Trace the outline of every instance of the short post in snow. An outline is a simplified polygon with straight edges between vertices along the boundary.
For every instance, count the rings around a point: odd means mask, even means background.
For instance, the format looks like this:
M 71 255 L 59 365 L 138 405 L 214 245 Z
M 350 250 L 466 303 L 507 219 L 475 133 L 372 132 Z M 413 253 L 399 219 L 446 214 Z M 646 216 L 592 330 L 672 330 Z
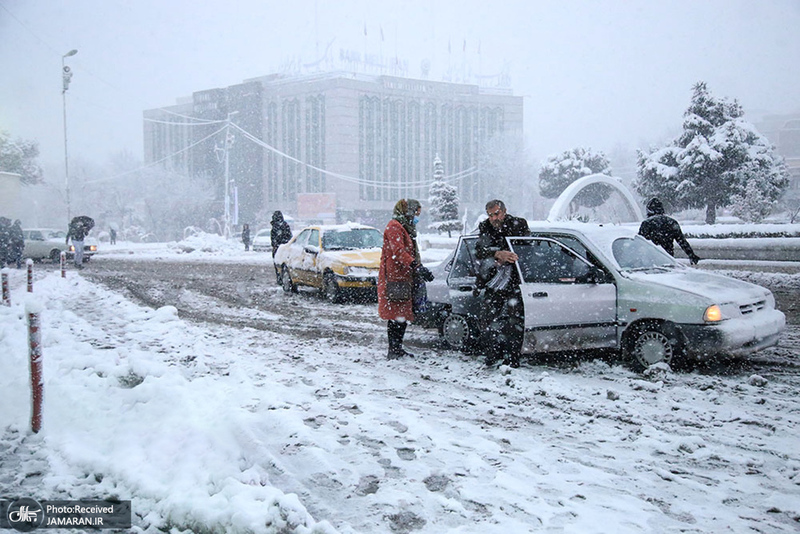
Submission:
M 66 252 L 62 251 L 61 250 L 60 257 L 60 262 L 61 276 L 62 278 L 66 278 Z
M 26 311 L 28 319 L 29 351 L 32 408 L 31 415 L 31 429 L 34 433 L 38 433 L 41 428 L 42 422 L 43 390 L 43 359 L 41 341 L 40 305 L 31 301 L 26 304 Z
M 27 272 L 27 292 L 32 293 L 33 291 L 33 260 L 29 258 L 26 260 Z
M 4 268 L 0 271 L 2 280 L 2 301 L 3 305 L 7 306 L 11 306 L 10 297 L 8 268 Z

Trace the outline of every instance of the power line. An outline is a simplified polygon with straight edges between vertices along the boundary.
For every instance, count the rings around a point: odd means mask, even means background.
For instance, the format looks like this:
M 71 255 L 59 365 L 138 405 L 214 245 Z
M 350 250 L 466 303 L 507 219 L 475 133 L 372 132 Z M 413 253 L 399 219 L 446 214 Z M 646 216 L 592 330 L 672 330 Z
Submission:
M 84 182 L 85 185 L 93 184 L 111 181 L 123 176 L 129 175 L 154 166 L 158 164 L 191 149 L 192 148 L 226 130 L 227 126 L 226 125 L 213 133 L 182 149 L 176 152 L 158 160 L 142 166 L 136 169 L 128 171 L 106 178 Z

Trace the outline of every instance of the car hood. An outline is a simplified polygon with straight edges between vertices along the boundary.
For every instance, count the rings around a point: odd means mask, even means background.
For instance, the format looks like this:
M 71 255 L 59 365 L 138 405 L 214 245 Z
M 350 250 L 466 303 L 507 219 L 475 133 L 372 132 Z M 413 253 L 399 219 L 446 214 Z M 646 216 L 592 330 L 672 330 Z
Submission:
M 706 298 L 715 303 L 720 304 L 732 302 L 747 302 L 764 298 L 769 292 L 766 288 L 753 284 L 724 276 L 689 268 L 665 273 L 659 272 L 648 273 L 644 272 L 627 273 L 629 278 L 651 285 L 666 287 L 694 295 Z
M 373 249 L 353 250 L 331 251 L 326 251 L 322 259 L 324 263 L 333 265 L 335 263 L 344 264 L 350 266 L 359 266 L 374 269 L 378 269 L 380 265 L 381 249 Z

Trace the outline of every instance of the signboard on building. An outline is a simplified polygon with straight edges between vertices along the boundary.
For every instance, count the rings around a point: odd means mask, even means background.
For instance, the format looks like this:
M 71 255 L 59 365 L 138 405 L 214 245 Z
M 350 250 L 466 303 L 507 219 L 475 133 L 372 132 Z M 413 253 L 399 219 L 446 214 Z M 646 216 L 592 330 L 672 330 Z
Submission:
M 336 221 L 336 195 L 333 193 L 304 193 L 297 195 L 297 214 L 299 219 L 309 221 L 319 221 L 325 223 L 331 223 Z

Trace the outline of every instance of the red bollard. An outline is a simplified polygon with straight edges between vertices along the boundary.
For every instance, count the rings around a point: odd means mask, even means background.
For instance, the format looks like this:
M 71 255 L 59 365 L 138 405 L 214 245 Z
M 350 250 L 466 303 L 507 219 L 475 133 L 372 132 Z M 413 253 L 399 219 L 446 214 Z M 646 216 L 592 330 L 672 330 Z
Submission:
M 62 251 L 60 254 L 60 261 L 61 277 L 64 278 L 66 277 L 66 252 Z
M 32 293 L 33 291 L 33 260 L 29 258 L 26 262 L 27 268 L 27 292 Z
M 10 295 L 8 275 L 7 269 L 3 268 L 2 271 L 2 301 L 3 305 L 7 306 L 11 306 L 10 299 Z
M 31 379 L 32 397 L 31 428 L 34 433 L 38 433 L 42 424 L 43 384 L 41 333 L 40 315 L 38 310 L 32 311 L 33 306 L 27 306 L 29 338 L 30 375 Z

